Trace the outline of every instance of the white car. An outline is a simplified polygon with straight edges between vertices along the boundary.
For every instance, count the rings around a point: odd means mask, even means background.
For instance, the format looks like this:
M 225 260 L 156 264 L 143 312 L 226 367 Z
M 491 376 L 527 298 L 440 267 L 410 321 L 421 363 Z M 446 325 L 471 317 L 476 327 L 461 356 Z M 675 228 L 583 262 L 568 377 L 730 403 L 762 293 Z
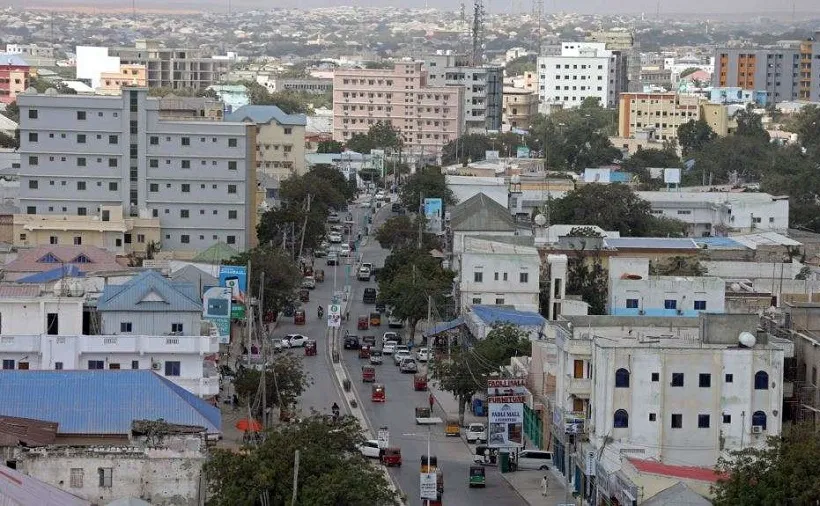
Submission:
M 397 347 L 393 354 L 394 364 L 397 366 L 401 364 L 402 360 L 412 358 L 412 356 L 409 351 L 405 350 L 399 350 Z
M 393 354 L 397 345 L 398 344 L 394 341 L 386 341 L 383 345 L 382 352 L 384 355 L 388 355 Z
M 553 463 L 553 452 L 537 450 L 522 450 L 518 456 L 518 469 L 523 470 L 548 470 Z
M 364 457 L 371 458 L 380 458 L 380 450 L 379 445 L 377 440 L 367 440 L 357 447 Z
M 400 363 L 400 373 L 414 373 L 418 372 L 418 368 L 416 362 L 413 358 L 403 358 Z
M 429 349 L 427 348 L 419 348 L 416 353 L 416 359 L 420 362 L 427 362 L 429 359 Z
M 316 285 L 316 281 L 314 277 L 312 276 L 305 276 L 302 281 L 301 286 L 302 288 L 311 289 L 315 289 Z
M 363 262 L 360 267 L 368 269 L 368 271 L 372 272 L 373 268 L 373 263 Z
M 282 340 L 282 347 L 287 348 L 304 347 L 309 337 L 299 334 L 287 334 Z
M 402 319 L 393 317 L 394 316 L 390 316 L 388 319 L 388 327 L 391 328 L 401 328 L 405 325 Z
M 383 356 L 382 351 L 378 350 L 371 350 L 370 354 L 369 361 L 371 365 L 379 365 L 383 363 Z
M 397 343 L 398 343 L 398 334 L 395 332 L 388 331 L 383 334 L 383 337 L 382 342 L 385 343 L 389 341 L 393 341 Z
M 341 245 L 340 252 L 340 256 L 344 257 L 348 257 L 350 255 L 351 251 L 349 244 L 345 243 Z
M 481 443 L 487 441 L 487 433 L 486 428 L 483 424 L 479 423 L 470 423 L 467 428 L 466 435 L 466 439 L 468 443 Z
M 328 235 L 328 240 L 332 243 L 341 243 L 342 241 L 342 235 L 339 233 L 332 233 Z
M 369 268 L 363 266 L 359 268 L 357 275 L 357 279 L 361 281 L 369 281 L 371 276 L 371 272 Z

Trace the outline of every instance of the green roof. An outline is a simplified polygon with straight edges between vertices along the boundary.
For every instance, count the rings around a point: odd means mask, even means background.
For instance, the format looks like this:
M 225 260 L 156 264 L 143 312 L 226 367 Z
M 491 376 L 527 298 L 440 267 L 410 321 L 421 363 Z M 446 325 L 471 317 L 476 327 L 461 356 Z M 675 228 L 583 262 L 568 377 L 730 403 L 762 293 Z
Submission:
M 216 264 L 220 264 L 236 256 L 238 253 L 235 249 L 223 242 L 218 242 L 204 250 L 195 256 L 192 261 L 201 263 Z

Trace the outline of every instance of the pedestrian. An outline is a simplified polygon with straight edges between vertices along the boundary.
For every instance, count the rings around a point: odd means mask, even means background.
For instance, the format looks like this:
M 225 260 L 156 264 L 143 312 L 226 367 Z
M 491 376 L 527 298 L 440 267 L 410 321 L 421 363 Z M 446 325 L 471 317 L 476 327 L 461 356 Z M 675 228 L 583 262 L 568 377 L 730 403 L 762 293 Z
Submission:
M 430 393 L 428 399 L 431 412 L 432 412 L 434 405 L 434 401 L 435 401 L 434 397 L 432 393 Z
M 232 398 L 233 408 L 234 410 L 238 409 L 239 401 L 238 396 L 237 394 L 233 394 Z
M 545 474 L 541 480 L 542 496 L 546 496 L 547 495 L 548 485 L 548 478 Z

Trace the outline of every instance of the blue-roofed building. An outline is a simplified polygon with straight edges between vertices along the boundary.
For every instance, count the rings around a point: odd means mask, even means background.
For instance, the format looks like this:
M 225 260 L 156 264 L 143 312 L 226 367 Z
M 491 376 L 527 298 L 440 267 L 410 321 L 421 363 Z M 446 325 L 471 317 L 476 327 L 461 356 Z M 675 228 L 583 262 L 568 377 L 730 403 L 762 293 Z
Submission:
M 139 273 L 123 285 L 107 285 L 97 303 L 97 309 L 101 316 L 102 334 L 129 334 L 162 336 L 167 335 L 199 335 L 202 316 L 202 305 L 199 287 L 191 283 L 173 281 L 152 270 Z
M 240 108 L 249 104 L 248 90 L 246 86 L 242 85 L 216 84 L 208 87 L 209 90 L 213 90 L 225 105 L 224 115 L 228 115 Z
M 281 181 L 293 175 L 303 175 L 306 169 L 305 154 L 305 129 L 307 122 L 305 114 L 287 114 L 278 107 L 273 105 L 244 105 L 225 116 L 224 121 L 254 123 L 258 126 L 256 138 L 257 148 L 256 155 L 257 169 L 266 173 Z
M 219 409 L 150 370 L 88 371 L 4 371 L 0 372 L 0 415 L 56 423 L 57 429 L 53 444 L 6 447 L 20 472 L 68 492 L 95 505 L 104 504 L 123 497 L 139 497 L 155 504 L 194 506 L 200 504 L 201 469 L 208 456 L 207 440 L 217 438 L 221 432 L 222 421 Z M 157 426 L 159 434 L 148 437 L 146 422 L 166 422 Z
M 537 312 L 529 311 L 520 311 L 508 306 L 473 305 L 463 317 L 473 337 L 478 340 L 483 340 L 496 324 L 510 324 L 515 325 L 528 332 L 531 340 L 541 339 L 547 320 Z

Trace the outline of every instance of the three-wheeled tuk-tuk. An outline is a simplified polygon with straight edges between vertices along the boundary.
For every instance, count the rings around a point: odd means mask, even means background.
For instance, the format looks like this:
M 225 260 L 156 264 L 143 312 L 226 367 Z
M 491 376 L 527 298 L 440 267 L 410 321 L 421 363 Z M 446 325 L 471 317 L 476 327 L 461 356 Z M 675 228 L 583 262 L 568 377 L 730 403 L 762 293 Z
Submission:
M 310 293 L 308 289 L 301 289 L 299 293 L 299 297 L 301 302 L 309 302 L 310 300 Z
M 294 323 L 297 325 L 305 325 L 306 321 L 305 309 L 304 311 L 303 309 L 299 309 L 294 311 Z
M 308 356 L 316 356 L 317 352 L 317 344 L 315 340 L 309 340 L 305 342 L 305 355 Z
M 363 344 L 359 349 L 359 355 L 358 355 L 360 359 L 369 359 L 370 357 L 371 350 L 369 345 Z
M 360 315 L 359 317 L 358 315 L 357 326 L 358 330 L 367 330 L 369 327 L 369 320 L 367 316 L 365 315 Z
M 425 375 L 421 374 L 415 374 L 414 377 L 414 391 L 426 391 L 428 387 L 427 384 L 427 379 Z
M 371 399 L 372 402 L 386 402 L 386 396 L 385 389 L 384 385 L 380 384 L 374 384 L 372 388 Z
M 375 368 L 371 366 L 362 366 L 362 382 L 375 382 L 375 378 L 376 376 L 375 372 Z
M 381 314 L 378 312 L 371 312 L 369 318 L 370 327 L 371 326 L 380 326 L 381 324 Z
M 445 435 L 448 436 L 456 436 L 456 437 L 460 436 L 460 427 L 459 422 L 457 418 L 448 418 L 446 422 L 445 429 Z
M 482 466 L 472 465 L 469 469 L 469 487 L 485 487 L 486 483 L 485 472 L 485 468 Z
M 401 466 L 402 462 L 401 452 L 400 448 L 394 447 L 391 447 L 384 449 L 381 458 L 382 463 L 387 466 Z
M 415 408 L 415 419 L 417 425 L 431 425 L 441 423 L 441 419 L 437 417 L 434 417 L 430 408 L 426 406 L 420 406 Z
M 316 270 L 314 274 L 314 277 L 317 282 L 324 282 L 325 278 L 325 275 L 324 270 L 319 269 L 321 270 Z

